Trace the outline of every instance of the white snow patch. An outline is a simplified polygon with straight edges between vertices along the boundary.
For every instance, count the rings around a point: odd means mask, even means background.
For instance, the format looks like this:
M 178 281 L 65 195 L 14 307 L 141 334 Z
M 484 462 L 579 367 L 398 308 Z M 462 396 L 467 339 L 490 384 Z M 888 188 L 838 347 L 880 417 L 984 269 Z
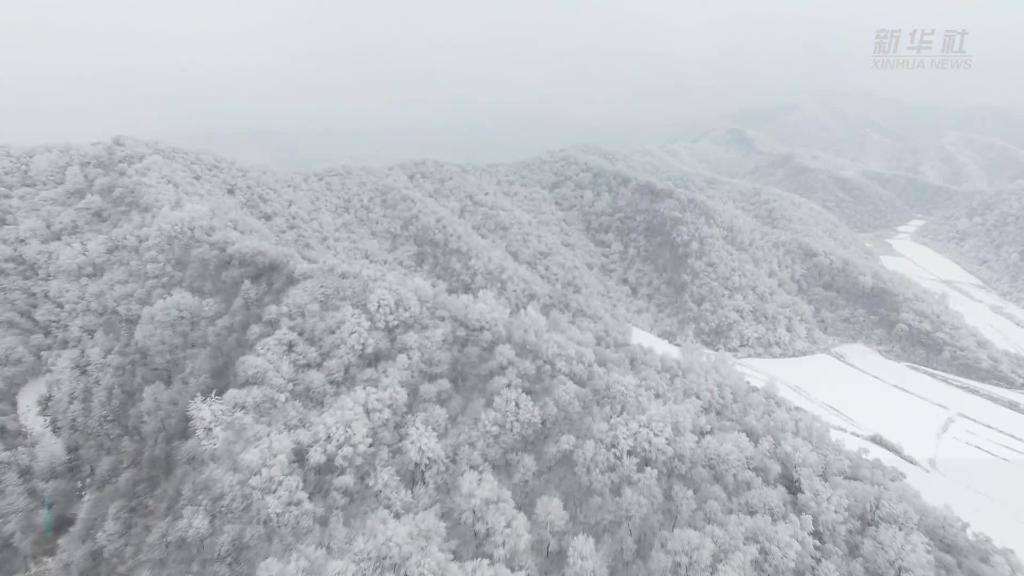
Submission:
M 982 395 L 992 395 L 1020 405 L 1021 410 L 1024 410 L 1024 392 L 987 384 L 948 374 L 928 368 L 910 364 L 907 365 L 919 370 L 936 375 L 936 377 L 945 379 L 949 382 L 959 386 L 973 389 Z
M 49 419 L 41 414 L 39 408 L 39 401 L 47 391 L 46 382 L 42 379 L 35 379 L 22 387 L 18 392 L 16 400 L 19 422 L 36 444 L 37 466 L 45 468 L 59 464 L 66 458 L 65 450 L 62 442 L 52 431 L 49 427 Z
M 984 286 L 982 282 L 955 263 L 944 256 L 925 246 L 918 243 L 909 237 L 904 238 L 896 236 L 887 241 L 901 255 L 933 276 L 947 282 L 973 284 L 977 286 Z
M 635 327 L 631 327 L 631 344 L 638 345 L 647 348 L 659 354 L 675 358 L 681 358 L 681 350 L 676 346 L 650 333 Z
M 911 234 L 917 231 L 926 221 L 922 219 L 914 219 L 905 224 L 901 226 L 897 227 L 897 231 L 904 234 Z

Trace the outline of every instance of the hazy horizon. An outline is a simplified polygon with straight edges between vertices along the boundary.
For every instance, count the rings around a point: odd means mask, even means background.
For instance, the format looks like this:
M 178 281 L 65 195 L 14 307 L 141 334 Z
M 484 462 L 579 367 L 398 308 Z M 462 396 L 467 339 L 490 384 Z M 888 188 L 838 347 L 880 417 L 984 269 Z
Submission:
M 871 94 L 912 104 L 1003 108 L 1019 113 L 1023 81 L 1013 43 L 1024 6 L 1004 6 L 999 12 L 947 1 L 890 5 L 877 1 L 824 6 L 794 1 L 765 7 L 731 1 L 712 6 L 663 2 L 542 5 L 536 2 L 490 6 L 463 1 L 367 7 L 306 1 L 281 5 L 271 2 L 181 2 L 171 9 L 137 5 L 121 0 L 105 0 L 87 5 L 45 0 L 8 9 L 0 30 L 0 143 L 17 145 L 104 140 L 119 134 L 209 150 L 248 162 L 287 168 L 309 168 L 340 163 L 385 164 L 422 158 L 473 162 L 510 161 L 581 143 L 624 149 L 689 135 L 715 125 L 717 118 L 743 109 L 796 103 L 830 94 Z M 901 28 L 905 42 L 913 29 L 935 29 L 937 46 L 945 29 L 967 30 L 966 48 L 974 60 L 971 70 L 874 70 L 870 64 L 876 29 Z

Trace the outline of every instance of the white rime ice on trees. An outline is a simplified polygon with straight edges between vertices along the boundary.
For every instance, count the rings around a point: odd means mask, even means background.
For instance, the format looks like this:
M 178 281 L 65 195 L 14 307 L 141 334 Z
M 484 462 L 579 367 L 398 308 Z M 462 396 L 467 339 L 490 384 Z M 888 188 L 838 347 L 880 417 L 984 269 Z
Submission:
M 0 380 L 0 418 L 24 384 L 46 381 L 50 392 L 39 406 L 69 456 L 43 472 L 34 467 L 31 441 L 20 434 L 3 434 L 0 557 L 49 562 L 61 574 L 347 575 L 676 574 L 885 574 L 891 553 L 873 531 L 880 502 L 903 502 L 918 522 L 892 522 L 907 545 L 907 570 L 931 566 L 937 576 L 1009 576 L 1017 561 L 970 534 L 958 520 L 926 505 L 890 470 L 840 449 L 815 419 L 744 383 L 728 362 L 716 361 L 699 345 L 775 355 L 808 349 L 842 336 L 891 345 L 893 357 L 959 373 L 1013 376 L 1017 367 L 908 286 L 894 281 L 860 249 L 852 232 L 812 205 L 777 191 L 687 171 L 672 163 L 594 150 L 563 151 L 513 165 L 459 166 L 422 162 L 384 168 L 343 168 L 308 174 L 281 174 L 158 145 L 122 140 L 83 147 L 0 150 Z M 622 327 L 635 321 L 685 344 L 676 359 L 660 358 L 631 346 Z M 38 545 L 37 494 L 54 495 L 54 540 Z M 890 340 L 897 317 L 904 326 L 898 343 Z
M 517 509 L 509 491 L 496 481 L 492 474 L 468 471 L 459 478 L 454 497 L 460 521 L 473 531 L 474 537 L 482 552 L 499 562 L 509 561 L 514 565 L 522 561 L 529 545 L 529 523 L 525 516 Z
M 607 568 L 596 547 L 593 538 L 585 534 L 578 534 L 572 538 L 569 544 L 566 557 L 566 576 L 608 576 Z
M 568 525 L 569 518 L 559 497 L 552 495 L 540 496 L 536 502 L 533 517 L 533 523 L 538 532 L 538 538 L 544 549 L 545 559 L 549 556 L 552 551 L 558 552 L 561 539 Z

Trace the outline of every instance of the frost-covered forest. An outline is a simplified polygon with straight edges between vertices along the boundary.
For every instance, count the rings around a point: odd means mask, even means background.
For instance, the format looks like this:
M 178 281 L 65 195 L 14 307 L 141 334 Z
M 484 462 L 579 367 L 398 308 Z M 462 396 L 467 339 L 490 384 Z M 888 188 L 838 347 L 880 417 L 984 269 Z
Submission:
M 781 356 L 812 352 L 843 341 L 864 341 L 893 358 L 1005 385 L 1022 382 L 1024 361 L 996 348 L 930 293 L 882 268 L 860 238 L 805 191 L 701 169 L 663 149 L 626 154 L 579 147 L 512 164 L 456 165 L 431 162 L 302 173 L 276 172 L 149 142 L 117 139 L 87 147 L 0 148 L 0 442 L 0 552 L 2 573 L 101 574 L 528 574 L 839 575 L 1021 574 L 1024 566 L 950 513 L 925 504 L 894 470 L 840 448 L 820 421 L 771 392 L 748 386 L 725 354 Z M 681 359 L 663 358 L 630 344 L 628 326 L 643 325 L 683 346 Z M 54 442 L 21 431 L 17 413 L 35 409 Z M 40 391 L 30 407 L 18 405 L 26 389 Z

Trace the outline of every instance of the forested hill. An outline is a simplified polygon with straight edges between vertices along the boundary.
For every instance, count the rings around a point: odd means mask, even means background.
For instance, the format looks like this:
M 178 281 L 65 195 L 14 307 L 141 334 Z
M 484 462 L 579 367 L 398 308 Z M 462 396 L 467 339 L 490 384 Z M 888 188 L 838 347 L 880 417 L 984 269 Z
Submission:
M 740 354 L 791 355 L 847 339 L 869 342 L 899 358 L 970 376 L 1013 382 L 1021 368 L 947 313 L 941 303 L 880 269 L 853 234 L 826 213 L 795 196 L 683 170 L 671 163 L 589 150 L 565 151 L 520 164 L 474 167 L 421 163 L 378 169 L 350 168 L 311 174 L 280 174 L 150 143 L 120 139 L 92 146 L 0 151 L 0 412 L 4 419 L 0 474 L 0 572 L 16 574 L 32 568 L 55 574 L 862 574 L 866 575 L 1011 574 L 1023 567 L 950 515 L 927 506 L 889 470 L 838 449 L 821 424 L 771 394 L 747 386 L 725 357 L 710 357 L 700 345 Z M 40 408 L 68 457 L 56 462 L 16 422 L 17 392 L 29 383 L 46 389 Z M 690 344 L 684 360 L 661 359 L 628 344 L 629 323 Z

